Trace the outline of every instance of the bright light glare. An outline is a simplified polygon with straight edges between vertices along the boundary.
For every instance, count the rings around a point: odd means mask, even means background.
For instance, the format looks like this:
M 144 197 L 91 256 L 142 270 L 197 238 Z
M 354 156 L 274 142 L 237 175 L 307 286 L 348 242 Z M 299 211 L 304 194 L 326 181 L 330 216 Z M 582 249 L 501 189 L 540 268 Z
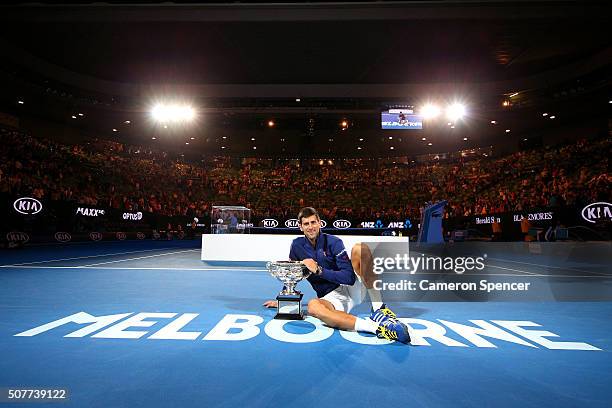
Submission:
M 440 108 L 437 106 L 432 104 L 428 104 L 422 107 L 421 112 L 420 112 L 424 119 L 432 119 L 436 117 L 440 114 Z
M 157 104 L 152 108 L 151 114 L 154 120 L 161 123 L 178 122 L 191 122 L 195 117 L 195 109 L 192 107 L 187 105 L 171 104 Z
M 465 106 L 461 104 L 457 103 L 456 103 L 449 106 L 446 111 L 448 119 L 454 121 L 460 119 L 465 115 L 466 111 Z

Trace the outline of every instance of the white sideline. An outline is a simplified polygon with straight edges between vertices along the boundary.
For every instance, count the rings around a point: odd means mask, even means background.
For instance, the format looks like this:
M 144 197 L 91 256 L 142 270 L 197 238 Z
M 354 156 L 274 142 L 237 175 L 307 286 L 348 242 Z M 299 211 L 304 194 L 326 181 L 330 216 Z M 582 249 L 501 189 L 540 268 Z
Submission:
M 100 257 L 120 255 L 124 255 L 134 253 L 138 253 L 156 251 L 160 251 L 172 249 L 176 248 L 161 248 L 157 249 L 144 250 L 121 252 L 117 253 L 101 254 L 95 255 L 67 258 L 53 259 L 49 260 L 37 261 L 22 263 L 10 264 L 4 265 L 0 265 L 0 267 L 11 266 L 31 265 L 45 263 L 62 261 L 83 259 Z
M 125 262 L 135 260 L 150 258 L 162 256 L 172 255 L 182 253 L 190 252 L 199 251 L 199 249 L 192 249 L 190 250 L 185 250 L 166 253 L 139 257 L 123 259 L 119 260 L 109 261 L 91 264 L 79 266 L 77 267 L 81 268 L 85 268 L 94 266 L 114 263 Z

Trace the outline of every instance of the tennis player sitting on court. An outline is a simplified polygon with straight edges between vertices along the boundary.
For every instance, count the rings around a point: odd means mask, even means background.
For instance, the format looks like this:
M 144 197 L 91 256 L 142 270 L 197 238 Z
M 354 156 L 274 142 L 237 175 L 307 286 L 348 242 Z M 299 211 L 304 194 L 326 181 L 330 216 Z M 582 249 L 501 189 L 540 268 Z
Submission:
M 312 273 L 307 279 L 319 297 L 308 301 L 308 314 L 319 319 L 329 326 L 343 330 L 352 330 L 376 334 L 380 338 L 408 343 L 410 339 L 407 327 L 397 319 L 395 314 L 381 302 L 380 293 L 373 288 L 374 276 L 372 266 L 372 255 L 367 245 L 359 243 L 352 248 L 350 260 L 341 238 L 320 232 L 320 218 L 315 208 L 305 207 L 299 213 L 298 218 L 299 226 L 305 237 L 296 238 L 292 243 L 289 258 L 294 261 L 301 261 Z M 370 295 L 373 312 L 369 318 L 360 318 L 350 314 L 351 309 L 362 301 L 365 296 L 364 285 Z M 277 307 L 277 301 L 270 300 L 263 304 L 267 307 Z

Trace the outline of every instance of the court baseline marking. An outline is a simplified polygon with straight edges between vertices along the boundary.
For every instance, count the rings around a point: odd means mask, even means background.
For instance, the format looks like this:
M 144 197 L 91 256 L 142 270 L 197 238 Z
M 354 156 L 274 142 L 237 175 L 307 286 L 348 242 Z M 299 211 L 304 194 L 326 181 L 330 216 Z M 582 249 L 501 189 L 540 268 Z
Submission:
M 508 260 L 501 258 L 496 258 L 488 257 L 488 259 L 496 260 L 499 261 L 503 262 L 523 264 L 528 265 L 535 266 L 543 268 L 550 268 L 568 270 L 579 272 L 594 274 L 605 276 L 611 276 L 608 274 L 591 271 L 581 270 L 582 269 L 568 268 L 562 267 L 549 265 L 545 265 L 533 263 L 518 261 Z
M 124 262 L 142 259 L 164 256 L 172 255 L 189 252 L 200 251 L 200 249 L 192 249 L 190 250 L 186 250 L 170 252 L 161 254 L 151 255 L 139 257 L 123 259 L 111 261 L 101 262 L 92 264 L 77 266 L 79 268 L 86 268 L 94 266 L 115 263 Z
M 85 269 L 102 270 L 157 270 L 180 271 L 227 271 L 250 272 L 267 272 L 267 269 L 231 268 L 221 268 L 217 267 L 211 268 L 197 268 L 175 267 L 101 267 L 79 266 L 15 266 L 9 265 L 2 267 L 17 269 L 77 269 L 81 270 Z M 522 274 L 502 273 L 491 274 L 483 273 L 470 273 L 463 276 L 487 276 L 492 277 L 499 276 L 522 277 L 539 277 L 562 278 L 595 278 L 599 279 L 606 278 L 612 278 L 612 276 L 595 276 L 573 275 L 555 275 L 530 273 L 529 275 Z M 450 275 L 445 272 L 429 272 L 425 273 L 407 274 L 411 276 L 428 275 Z M 400 274 L 407 275 L 404 272 L 384 272 L 387 274 Z M 513 270 L 508 268 L 500 268 L 505 269 Z M 459 277 L 463 274 L 457 274 Z
M 37 261 L 21 263 L 10 264 L 4 265 L 0 265 L 0 267 L 14 266 L 31 265 L 37 264 L 54 262 L 63 261 L 84 259 L 100 257 L 120 255 L 125 255 L 134 253 L 138 253 L 176 249 L 174 248 L 160 248 L 158 249 L 142 250 L 122 252 L 116 253 L 103 254 L 84 256 L 68 258 L 53 259 L 49 260 Z M 199 250 L 200 249 L 194 249 Z

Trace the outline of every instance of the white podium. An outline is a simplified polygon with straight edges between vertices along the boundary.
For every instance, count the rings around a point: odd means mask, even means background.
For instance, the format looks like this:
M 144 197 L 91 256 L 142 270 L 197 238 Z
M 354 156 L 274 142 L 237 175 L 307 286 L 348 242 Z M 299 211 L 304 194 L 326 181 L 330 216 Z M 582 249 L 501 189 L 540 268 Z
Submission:
M 288 260 L 291 243 L 295 238 L 303 235 L 248 234 L 247 234 L 203 234 L 202 241 L 201 261 L 218 262 L 263 262 L 283 260 Z M 343 235 L 339 236 L 343 241 L 349 255 L 353 246 L 358 242 L 375 243 L 387 242 L 408 244 L 408 237 Z

